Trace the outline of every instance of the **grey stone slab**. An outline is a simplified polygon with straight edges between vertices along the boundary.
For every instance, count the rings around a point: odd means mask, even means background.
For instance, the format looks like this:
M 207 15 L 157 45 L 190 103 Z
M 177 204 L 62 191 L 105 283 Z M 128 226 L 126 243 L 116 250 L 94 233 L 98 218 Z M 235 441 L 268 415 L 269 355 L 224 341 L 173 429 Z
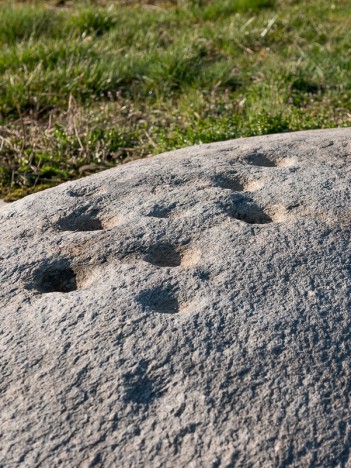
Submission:
M 133 163 L 26 197 L 0 211 L 0 366 L 0 462 L 1 466 L 207 467 L 350 466 L 350 394 L 351 274 L 350 223 L 351 129 L 338 129 L 250 138 L 192 147 Z

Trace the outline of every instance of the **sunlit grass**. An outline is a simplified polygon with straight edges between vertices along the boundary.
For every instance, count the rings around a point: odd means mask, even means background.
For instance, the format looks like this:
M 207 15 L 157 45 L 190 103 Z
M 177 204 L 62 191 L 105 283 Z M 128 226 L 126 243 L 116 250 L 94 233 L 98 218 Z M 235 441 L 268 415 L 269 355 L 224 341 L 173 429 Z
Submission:
M 349 125 L 351 118 L 351 4 L 346 0 L 333 3 L 325 0 L 291 1 L 256 0 L 184 1 L 141 2 L 62 2 L 2 2 L 0 10 L 0 195 L 11 198 L 118 164 L 124 161 L 188 145 L 261 134 Z

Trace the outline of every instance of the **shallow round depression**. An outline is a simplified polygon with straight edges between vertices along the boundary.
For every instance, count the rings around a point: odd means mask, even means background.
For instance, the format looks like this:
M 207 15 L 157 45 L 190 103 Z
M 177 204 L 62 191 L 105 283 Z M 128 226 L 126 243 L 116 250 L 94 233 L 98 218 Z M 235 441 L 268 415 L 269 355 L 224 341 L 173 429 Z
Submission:
M 76 214 L 74 213 L 64 218 L 59 220 L 56 224 L 57 228 L 62 231 L 70 231 L 79 232 L 96 231 L 103 230 L 104 228 L 101 220 L 97 216 L 90 214 Z
M 36 270 L 32 276 L 31 282 L 28 286 L 28 289 L 34 289 L 42 294 L 55 292 L 62 293 L 67 293 L 82 289 L 89 285 L 93 276 L 92 274 L 88 274 L 86 268 L 73 268 L 68 261 L 62 261 L 54 262 L 50 265 L 41 267 Z

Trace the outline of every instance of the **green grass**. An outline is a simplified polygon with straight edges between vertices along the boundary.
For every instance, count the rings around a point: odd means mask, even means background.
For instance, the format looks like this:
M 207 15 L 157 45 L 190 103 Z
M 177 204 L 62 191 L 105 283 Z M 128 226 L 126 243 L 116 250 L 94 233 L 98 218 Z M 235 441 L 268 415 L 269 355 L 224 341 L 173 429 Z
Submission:
M 61 2 L 1 2 L 0 11 L 0 196 L 8 200 L 133 159 L 189 145 L 247 136 L 289 131 L 351 125 L 351 2 L 347 0 L 330 1 L 324 0 L 229 0 L 213 1 L 203 0 L 84 2 Z

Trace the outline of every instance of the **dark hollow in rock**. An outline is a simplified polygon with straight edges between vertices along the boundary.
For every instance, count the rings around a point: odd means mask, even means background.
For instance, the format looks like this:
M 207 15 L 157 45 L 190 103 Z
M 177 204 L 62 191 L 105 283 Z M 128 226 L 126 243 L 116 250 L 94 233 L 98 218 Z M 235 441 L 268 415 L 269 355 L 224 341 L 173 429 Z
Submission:
M 181 257 L 178 251 L 170 244 L 162 244 L 154 247 L 148 252 L 144 258 L 144 260 L 153 265 L 160 267 L 175 267 L 180 266 L 181 262 Z
M 56 223 L 58 228 L 63 231 L 73 231 L 77 232 L 82 231 L 93 231 L 102 230 L 103 226 L 100 220 L 96 217 L 92 215 L 86 214 L 78 214 L 74 213 Z
M 249 224 L 267 224 L 273 222 L 272 218 L 259 206 L 256 203 L 249 199 L 238 199 L 233 201 L 226 209 L 227 212 L 230 217 L 243 221 Z
M 171 288 L 165 288 L 159 287 L 142 293 L 139 297 L 139 301 L 146 312 L 155 312 L 165 314 L 175 314 L 179 312 L 179 303 L 175 293 Z
M 44 293 L 58 292 L 62 293 L 66 293 L 74 291 L 78 289 L 76 274 L 73 270 L 69 265 L 53 265 L 48 268 L 44 270 L 39 270 L 35 275 L 35 287 L 39 292 Z
M 257 166 L 262 167 L 276 167 L 277 165 L 275 162 L 270 159 L 265 155 L 260 153 L 255 153 L 246 157 L 245 160 L 249 165 Z
M 159 378 L 153 378 L 152 374 L 152 370 L 149 369 L 147 361 L 142 359 L 135 368 L 123 375 L 123 400 L 125 404 L 133 403 L 137 405 L 148 406 L 163 395 L 164 391 L 162 388 L 162 382 L 159 382 Z
M 217 176 L 214 180 L 214 185 L 217 187 L 225 189 L 229 189 L 233 191 L 240 192 L 244 190 L 244 185 L 242 181 L 236 176 L 232 176 L 232 177 L 225 175 L 220 175 L 222 176 Z
M 261 210 L 244 211 L 244 209 L 241 213 L 240 210 L 235 216 L 236 219 L 243 221 L 249 224 L 268 224 L 273 222 L 273 220 L 265 213 Z
M 164 218 L 169 218 L 169 217 L 175 206 L 175 205 L 168 206 L 166 205 L 155 205 L 150 211 L 148 214 L 149 217 Z

